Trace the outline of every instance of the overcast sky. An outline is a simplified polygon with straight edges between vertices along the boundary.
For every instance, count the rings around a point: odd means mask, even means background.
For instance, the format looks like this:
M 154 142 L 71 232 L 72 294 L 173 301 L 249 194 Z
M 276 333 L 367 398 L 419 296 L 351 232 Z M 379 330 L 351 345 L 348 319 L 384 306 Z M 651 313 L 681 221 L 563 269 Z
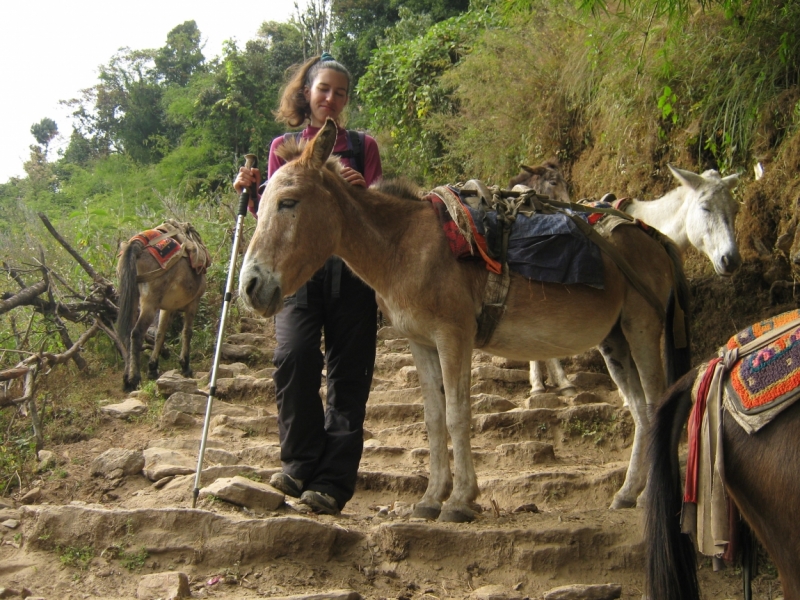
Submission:
M 29 128 L 46 116 L 55 120 L 65 142 L 72 129 L 68 111 L 58 105 L 58 101 L 77 97 L 79 90 L 92 86 L 97 80 L 97 66 L 106 63 L 119 48 L 145 49 L 162 47 L 170 30 L 187 20 L 195 20 L 205 42 L 204 55 L 209 59 L 220 54 L 223 40 L 235 38 L 240 44 L 253 37 L 263 20 L 287 21 L 294 9 L 294 0 L 262 0 L 257 2 L 237 4 L 208 0 L 141 0 L 115 5 L 97 0 L 40 0 L 33 2 L 14 2 L 7 0 L 0 2 L 0 131 L 0 183 L 6 182 L 9 177 L 25 175 L 21 165 L 29 156 L 29 146 L 35 142 Z

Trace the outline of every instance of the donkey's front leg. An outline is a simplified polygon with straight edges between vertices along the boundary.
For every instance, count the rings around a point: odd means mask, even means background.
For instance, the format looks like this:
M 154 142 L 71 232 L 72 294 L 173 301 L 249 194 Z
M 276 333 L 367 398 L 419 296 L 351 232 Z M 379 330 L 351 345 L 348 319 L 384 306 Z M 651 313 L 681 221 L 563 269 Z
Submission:
M 450 495 L 453 486 L 447 446 L 447 435 L 445 409 L 445 397 L 443 391 L 442 372 L 438 354 L 435 348 L 420 345 L 410 340 L 410 347 L 417 369 L 424 400 L 424 415 L 430 450 L 430 479 L 424 496 L 416 505 L 412 516 L 432 520 L 436 519 L 440 514 L 443 501 Z
M 448 348 L 440 346 L 439 351 L 441 360 L 446 402 L 447 428 L 453 445 L 454 467 L 455 478 L 453 492 L 443 506 L 438 521 L 457 522 L 468 522 L 474 520 L 476 514 L 472 506 L 479 493 L 471 449 L 471 410 L 470 397 L 471 359 L 472 345 L 465 339 L 463 344 Z

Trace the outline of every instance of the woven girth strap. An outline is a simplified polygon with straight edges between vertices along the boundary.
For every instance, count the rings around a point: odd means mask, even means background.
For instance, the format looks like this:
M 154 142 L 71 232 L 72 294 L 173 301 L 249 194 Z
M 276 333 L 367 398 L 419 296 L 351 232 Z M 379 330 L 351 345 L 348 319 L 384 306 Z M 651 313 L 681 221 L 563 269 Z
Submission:
M 477 329 L 475 343 L 475 347 L 481 348 L 488 344 L 506 309 L 506 299 L 510 283 L 510 277 L 507 263 L 503 263 L 503 274 L 498 274 L 490 272 L 485 286 L 481 312 L 477 320 Z

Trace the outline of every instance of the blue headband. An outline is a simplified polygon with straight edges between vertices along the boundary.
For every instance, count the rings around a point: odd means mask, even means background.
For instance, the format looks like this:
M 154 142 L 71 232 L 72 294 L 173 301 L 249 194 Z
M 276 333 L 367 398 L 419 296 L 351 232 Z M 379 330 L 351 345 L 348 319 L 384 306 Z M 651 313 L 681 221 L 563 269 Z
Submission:
M 327 52 L 323 52 L 320 57 L 319 62 L 334 61 L 335 63 L 335 58 L 330 54 Z

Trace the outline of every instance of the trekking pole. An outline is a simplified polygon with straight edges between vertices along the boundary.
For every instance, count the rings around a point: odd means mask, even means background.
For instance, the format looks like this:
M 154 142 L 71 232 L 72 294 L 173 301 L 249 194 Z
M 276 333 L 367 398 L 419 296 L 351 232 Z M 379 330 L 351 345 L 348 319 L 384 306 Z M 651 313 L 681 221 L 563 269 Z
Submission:
M 240 238 L 244 219 L 247 213 L 249 199 L 255 197 L 257 189 L 258 181 L 248 188 L 244 188 L 240 195 L 231 255 L 228 272 L 224 298 L 209 386 L 209 391 L 195 477 L 192 502 L 192 508 L 195 508 L 200 489 L 200 479 L 213 403 L 216 392 L 217 371 L 219 365 L 227 315 L 232 296 L 234 273 L 239 252 Z M 245 154 L 245 168 L 250 169 L 257 166 L 257 157 L 252 154 Z

